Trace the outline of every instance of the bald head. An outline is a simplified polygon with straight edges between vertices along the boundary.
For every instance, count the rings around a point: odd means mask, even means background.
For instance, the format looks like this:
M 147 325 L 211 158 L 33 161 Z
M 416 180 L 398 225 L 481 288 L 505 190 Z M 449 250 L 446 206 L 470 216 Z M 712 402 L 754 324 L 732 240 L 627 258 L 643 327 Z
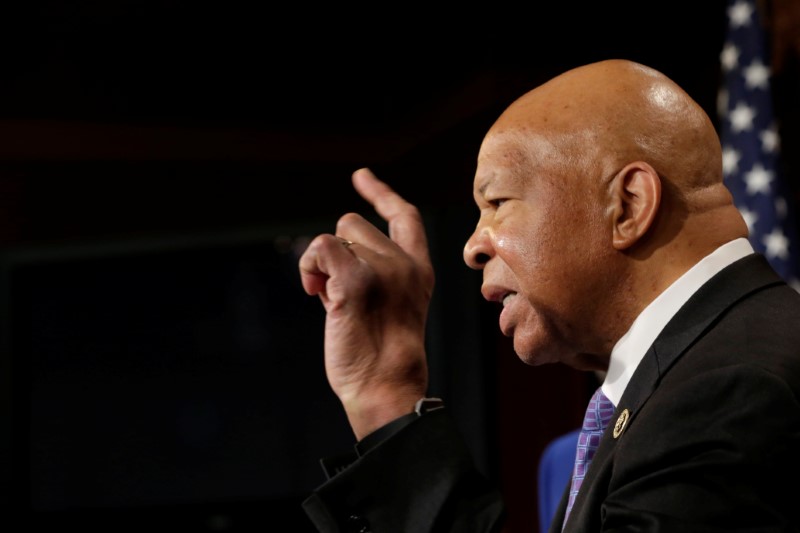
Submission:
M 655 169 L 664 189 L 666 205 L 662 209 L 686 211 L 671 214 L 682 220 L 689 214 L 724 208 L 724 224 L 719 235 L 710 235 L 710 246 L 737 236 L 746 236 L 747 230 L 733 204 L 731 195 L 723 183 L 720 141 L 714 126 L 706 113 L 686 92 L 665 75 L 649 67 L 628 60 L 606 60 L 572 69 L 527 93 L 511 104 L 497 120 L 487 135 L 485 143 L 515 138 L 521 151 L 517 154 L 533 166 L 544 164 L 559 167 L 568 175 L 577 175 L 597 183 L 633 161 L 644 161 Z
M 642 160 L 651 164 L 662 178 L 670 181 L 686 192 L 722 182 L 721 152 L 719 140 L 713 125 L 703 109 L 677 85 L 658 71 L 633 62 L 621 60 L 607 60 L 570 70 L 524 95 L 511 105 L 496 122 L 490 133 L 517 131 L 542 133 L 567 161 L 597 167 L 606 174 L 631 161 Z

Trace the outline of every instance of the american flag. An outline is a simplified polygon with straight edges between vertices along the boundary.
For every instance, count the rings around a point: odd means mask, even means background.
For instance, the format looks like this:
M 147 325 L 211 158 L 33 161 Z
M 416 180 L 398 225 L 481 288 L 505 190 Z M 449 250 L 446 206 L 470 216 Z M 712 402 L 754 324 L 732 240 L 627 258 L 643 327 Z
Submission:
M 800 289 L 795 218 L 780 171 L 780 137 L 773 111 L 767 35 L 760 21 L 756 0 L 729 0 L 727 8 L 727 33 L 720 59 L 723 76 L 719 94 L 720 133 L 723 150 L 723 172 L 726 183 L 750 230 L 750 240 L 756 251 L 763 253 L 776 271 L 800 293 Z

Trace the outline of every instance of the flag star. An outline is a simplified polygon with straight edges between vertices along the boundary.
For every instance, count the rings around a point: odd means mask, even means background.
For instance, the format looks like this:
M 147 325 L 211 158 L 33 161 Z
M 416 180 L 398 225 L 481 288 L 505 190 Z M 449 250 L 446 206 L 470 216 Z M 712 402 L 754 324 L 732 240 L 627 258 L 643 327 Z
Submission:
M 722 156 L 723 175 L 726 177 L 730 176 L 738 170 L 738 164 L 741 158 L 741 155 L 739 151 L 728 146 L 723 149 Z
M 770 128 L 762 131 L 759 135 L 762 145 L 762 149 L 767 153 L 775 153 L 779 150 L 780 144 L 780 139 L 775 125 L 773 124 Z
M 740 52 L 738 48 L 730 42 L 725 44 L 721 53 L 720 58 L 721 63 L 725 71 L 733 70 L 738 64 L 738 60 Z
M 753 124 L 753 121 L 756 115 L 756 111 L 751 107 L 740 101 L 731 112 L 729 117 L 731 122 L 731 127 L 734 133 L 740 132 L 751 129 Z
M 766 194 L 770 193 L 770 184 L 773 179 L 773 173 L 765 169 L 761 163 L 756 163 L 749 172 L 746 173 L 744 177 L 746 184 L 748 195 L 754 195 L 760 192 Z
M 739 210 L 743 218 L 747 225 L 749 231 L 751 234 L 754 230 L 754 226 L 758 219 L 758 216 L 756 212 L 748 209 L 745 207 L 740 207 Z
M 759 59 L 755 59 L 751 64 L 744 69 L 745 84 L 748 88 L 753 89 L 757 88 L 762 89 L 767 89 L 770 75 L 770 69 L 762 63 Z
M 753 7 L 747 2 L 743 0 L 740 0 L 730 7 L 727 11 L 732 27 L 737 28 L 742 26 L 749 25 L 753 14 Z
M 779 258 L 784 260 L 788 259 L 789 255 L 788 246 L 789 248 L 789 240 L 783 233 L 780 228 L 775 227 L 770 234 L 768 234 L 763 237 L 762 241 L 766 248 L 765 253 L 768 258 Z

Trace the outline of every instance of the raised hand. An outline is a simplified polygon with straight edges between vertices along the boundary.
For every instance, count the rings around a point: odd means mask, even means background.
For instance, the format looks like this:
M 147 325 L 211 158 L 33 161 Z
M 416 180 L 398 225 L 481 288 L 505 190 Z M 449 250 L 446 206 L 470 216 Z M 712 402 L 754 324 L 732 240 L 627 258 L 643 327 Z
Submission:
M 342 402 L 355 435 L 359 440 L 387 422 L 412 411 L 416 400 L 425 395 L 428 377 L 424 343 L 425 323 L 435 280 L 420 212 L 367 169 L 359 169 L 352 176 L 354 187 L 388 224 L 388 236 L 358 214 L 348 212 L 337 221 L 336 234 L 321 234 L 313 240 L 299 261 L 302 284 L 307 294 L 319 296 L 327 312 L 325 330 L 325 368 L 330 385 Z

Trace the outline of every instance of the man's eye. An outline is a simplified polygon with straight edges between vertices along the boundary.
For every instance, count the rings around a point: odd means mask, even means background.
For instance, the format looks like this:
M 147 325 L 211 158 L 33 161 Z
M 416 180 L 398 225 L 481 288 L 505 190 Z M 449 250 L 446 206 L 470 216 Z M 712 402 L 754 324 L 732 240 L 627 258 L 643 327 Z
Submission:
M 508 199 L 503 198 L 499 198 L 497 199 L 493 199 L 488 201 L 490 205 L 496 208 L 497 208 L 503 205 L 507 200 Z

